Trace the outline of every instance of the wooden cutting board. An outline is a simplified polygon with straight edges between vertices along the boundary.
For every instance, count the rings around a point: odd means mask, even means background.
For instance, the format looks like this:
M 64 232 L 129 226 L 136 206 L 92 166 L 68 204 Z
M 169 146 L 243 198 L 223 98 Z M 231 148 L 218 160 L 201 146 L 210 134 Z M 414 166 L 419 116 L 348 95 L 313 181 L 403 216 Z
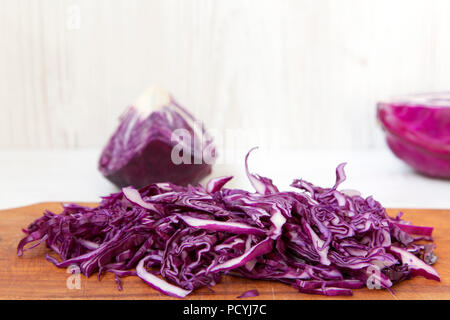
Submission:
M 81 289 L 68 289 L 66 283 L 71 274 L 67 273 L 67 269 L 58 268 L 44 259 L 45 253 L 49 251 L 44 245 L 26 252 L 21 258 L 16 256 L 16 247 L 19 241 L 23 236 L 21 229 L 40 216 L 45 209 L 57 212 L 61 211 L 60 203 L 41 203 L 35 205 L 8 210 L 0 211 L 0 299 L 156 299 L 172 299 L 151 288 L 137 277 L 130 277 L 122 278 L 123 290 L 119 291 L 112 275 L 108 273 L 98 281 L 96 276 L 86 277 L 81 274 Z M 383 299 L 450 299 L 450 210 L 437 210 L 409 209 L 404 211 L 404 218 L 418 225 L 435 226 L 434 236 L 437 247 L 435 252 L 438 258 L 435 267 L 442 279 L 440 283 L 422 278 L 416 278 L 406 281 L 394 286 L 394 295 L 386 290 L 356 289 L 352 297 L 326 297 L 314 295 L 301 294 L 288 285 L 270 281 L 258 281 L 228 276 L 223 277 L 220 283 L 213 288 L 214 292 L 206 288 L 199 289 L 186 298 L 195 300 L 204 299 L 234 299 L 247 290 L 256 289 L 261 293 L 258 297 L 250 299 Z M 397 213 L 399 209 L 392 209 L 388 212 L 392 215 Z

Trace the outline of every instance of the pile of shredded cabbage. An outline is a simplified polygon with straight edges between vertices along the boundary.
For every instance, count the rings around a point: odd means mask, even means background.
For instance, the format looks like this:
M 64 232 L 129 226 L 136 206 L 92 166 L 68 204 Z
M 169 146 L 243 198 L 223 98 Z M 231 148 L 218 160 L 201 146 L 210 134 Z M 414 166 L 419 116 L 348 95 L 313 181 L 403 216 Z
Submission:
M 402 220 L 400 214 L 395 218 L 390 218 L 383 207 L 371 197 L 364 198 L 354 191 L 339 191 L 338 187 L 345 180 L 344 163 L 336 168 L 336 184 L 330 188 L 321 188 L 303 180 L 294 180 L 292 186 L 300 190 L 280 192 L 270 179 L 249 173 L 246 156 L 246 172 L 257 193 L 223 187 L 233 177 L 221 177 L 210 180 L 205 186 L 192 186 L 184 187 L 166 183 L 153 184 L 138 190 L 128 186 L 118 193 L 105 197 L 96 209 L 73 204 L 66 205 L 60 215 L 48 211 L 24 230 L 26 237 L 18 244 L 18 256 L 22 255 L 26 244 L 36 242 L 31 248 L 43 242 L 60 258 L 47 254 L 47 259 L 60 268 L 76 264 L 85 276 L 113 272 L 121 290 L 121 276 L 138 276 L 153 288 L 169 296 L 183 298 L 198 288 L 205 286 L 212 287 L 226 274 L 248 278 L 279 281 L 291 285 L 303 293 L 329 295 L 352 295 L 352 289 L 366 287 L 379 289 L 390 288 L 396 283 L 414 276 L 420 276 L 439 281 L 440 277 L 430 265 L 437 261 L 433 252 L 434 244 L 419 244 L 431 240 L 432 228 L 416 226 Z

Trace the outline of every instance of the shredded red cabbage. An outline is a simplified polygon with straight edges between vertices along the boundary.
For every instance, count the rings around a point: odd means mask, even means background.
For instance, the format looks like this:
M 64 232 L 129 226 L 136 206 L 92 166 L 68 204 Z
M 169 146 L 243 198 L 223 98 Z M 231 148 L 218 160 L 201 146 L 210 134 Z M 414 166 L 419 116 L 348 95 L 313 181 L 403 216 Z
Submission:
M 419 239 L 431 240 L 432 228 L 415 226 L 401 219 L 401 213 L 395 218 L 389 217 L 383 207 L 371 197 L 363 198 L 357 192 L 339 191 L 338 187 L 345 179 L 344 164 L 337 166 L 335 186 L 323 189 L 303 180 L 295 180 L 291 185 L 301 191 L 279 191 L 270 179 L 246 172 L 257 193 L 223 187 L 232 177 L 214 178 L 205 186 L 179 186 L 169 183 L 152 184 L 139 190 L 129 187 L 104 198 L 97 208 L 84 207 L 75 204 L 65 205 L 61 215 L 47 211 L 24 230 L 26 237 L 18 244 L 18 256 L 22 255 L 28 243 L 37 242 L 33 247 L 42 242 L 59 256 L 59 260 L 48 254 L 46 258 L 60 268 L 76 264 L 87 277 L 95 273 L 113 272 L 121 290 L 120 277 L 138 276 L 153 288 L 170 296 L 183 298 L 197 288 L 214 286 L 224 273 L 253 279 L 276 280 L 289 284 L 304 293 L 328 295 L 352 295 L 352 289 L 365 287 L 382 289 L 414 276 L 420 276 L 439 281 L 440 277 L 430 265 L 436 261 L 432 244 L 419 244 Z
M 236 298 L 244 298 L 255 297 L 259 295 L 259 294 L 258 290 L 254 289 L 255 290 L 249 290 L 243 293 L 239 296 Z

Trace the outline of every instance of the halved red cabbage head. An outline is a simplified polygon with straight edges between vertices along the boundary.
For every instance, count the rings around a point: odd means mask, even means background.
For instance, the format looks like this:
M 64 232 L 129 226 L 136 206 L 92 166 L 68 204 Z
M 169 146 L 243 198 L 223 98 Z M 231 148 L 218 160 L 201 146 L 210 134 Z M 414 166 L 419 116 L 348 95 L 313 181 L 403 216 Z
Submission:
M 419 172 L 433 177 L 450 178 L 450 92 L 441 93 L 421 94 L 400 97 L 378 103 L 378 109 L 377 114 L 382 126 L 386 133 L 386 138 L 388 145 L 395 155 L 404 161 Z
M 182 298 L 201 286 L 213 287 L 226 274 L 248 278 L 278 281 L 291 285 L 302 293 L 329 295 L 352 295 L 352 289 L 367 287 L 375 289 L 389 288 L 396 283 L 414 276 L 420 276 L 439 281 L 439 276 L 431 265 L 436 262 L 432 244 L 423 244 L 418 240 L 431 241 L 432 228 L 413 225 L 401 219 L 401 213 L 394 218 L 389 217 L 384 208 L 371 197 L 364 198 L 357 192 L 339 191 L 339 185 L 345 180 L 344 163 L 336 168 L 336 183 L 330 188 L 318 187 L 304 180 L 295 180 L 291 185 L 299 191 L 279 191 L 270 179 L 246 172 L 257 192 L 224 188 L 230 177 L 212 179 L 205 186 L 180 186 L 169 183 L 155 183 L 140 189 L 129 187 L 103 198 L 99 206 L 90 208 L 73 204 L 65 205 L 61 215 L 46 211 L 43 216 L 32 223 L 23 231 L 27 234 L 18 244 L 18 256 L 42 242 L 50 249 L 47 259 L 59 267 L 79 266 L 85 276 L 113 272 L 121 290 L 120 277 L 137 276 L 150 286 L 166 295 Z M 257 292 L 253 290 L 240 297 L 254 296 Z M 35 244 L 24 250 L 28 243 Z
M 102 152 L 99 162 L 99 170 L 106 178 L 119 187 L 132 186 L 140 188 L 152 183 L 163 182 L 169 182 L 181 185 L 195 184 L 211 173 L 212 161 L 215 156 L 215 150 L 210 137 L 199 122 L 186 110 L 177 103 L 170 94 L 160 89 L 150 88 L 141 97 L 122 114 L 119 125 Z M 172 152 L 175 145 L 183 142 L 182 157 L 189 160 L 182 163 L 177 163 L 172 160 Z M 172 139 L 178 135 L 173 135 L 176 129 L 184 129 L 189 135 L 189 141 Z M 208 162 L 203 157 L 205 152 L 208 152 Z

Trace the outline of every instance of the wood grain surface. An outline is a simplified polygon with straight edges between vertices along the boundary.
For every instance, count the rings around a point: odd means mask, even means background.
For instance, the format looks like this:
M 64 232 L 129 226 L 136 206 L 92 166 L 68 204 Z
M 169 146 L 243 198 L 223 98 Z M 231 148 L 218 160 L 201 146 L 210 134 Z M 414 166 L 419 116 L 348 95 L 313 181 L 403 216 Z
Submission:
M 247 129 L 265 136 L 249 146 L 260 145 L 261 140 L 273 148 L 328 147 L 364 147 L 385 146 L 381 131 L 375 120 L 375 103 L 386 96 L 418 92 L 448 90 L 450 67 L 450 0 L 283 0 L 231 0 L 221 1 L 199 0 L 19 0 L 1 0 L 0 8 L 0 148 L 70 148 L 103 146 L 117 123 L 117 118 L 148 84 L 158 84 L 168 89 L 205 124 L 215 137 L 229 129 Z M 248 139 L 238 134 L 240 144 Z
M 69 276 L 66 269 L 60 269 L 45 260 L 44 256 L 48 249 L 43 245 L 25 253 L 23 257 L 17 257 L 16 248 L 19 241 L 23 236 L 21 229 L 40 216 L 45 208 L 59 213 L 62 207 L 57 203 L 41 203 L 36 205 L 0 211 L 0 299 L 156 299 L 172 299 L 154 290 L 136 277 L 129 277 L 123 278 L 123 291 L 118 291 L 112 274 L 104 275 L 99 282 L 96 276 L 86 277 L 81 274 L 81 289 L 68 289 L 66 283 Z M 450 299 L 450 273 L 448 268 L 450 261 L 450 210 L 407 209 L 403 211 L 407 220 L 419 225 L 435 226 L 434 236 L 437 246 L 436 253 L 438 260 L 435 267 L 442 279 L 440 283 L 422 278 L 415 278 L 411 280 L 402 282 L 394 287 L 394 293 L 384 290 L 374 290 L 364 289 L 354 290 L 353 297 L 326 297 L 314 295 L 300 294 L 293 288 L 287 285 L 270 281 L 258 281 L 226 276 L 213 288 L 214 292 L 206 288 L 198 289 L 186 299 L 200 300 L 221 299 L 234 299 L 245 291 L 257 288 L 260 294 L 258 297 L 248 299 L 306 299 L 378 299 L 382 300 L 391 299 Z M 394 214 L 400 209 L 389 209 L 390 214 Z

